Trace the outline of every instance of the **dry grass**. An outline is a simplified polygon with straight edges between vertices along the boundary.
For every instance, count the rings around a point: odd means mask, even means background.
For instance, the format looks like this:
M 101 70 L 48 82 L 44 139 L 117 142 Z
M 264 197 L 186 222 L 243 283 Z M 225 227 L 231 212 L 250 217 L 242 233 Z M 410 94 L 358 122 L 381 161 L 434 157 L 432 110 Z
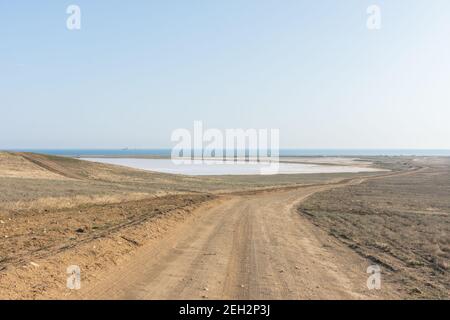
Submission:
M 299 207 L 300 212 L 310 218 L 314 223 L 345 243 L 362 255 L 381 265 L 389 282 L 395 283 L 407 298 L 449 298 L 450 279 L 448 266 L 450 255 L 450 159 L 430 159 L 427 163 L 421 162 L 431 167 L 416 174 L 369 181 L 362 184 L 329 191 L 314 195 Z
M 64 178 L 47 170 L 29 161 L 22 157 L 7 153 L 0 152 L 0 178 L 15 178 L 46 179 L 62 179 Z

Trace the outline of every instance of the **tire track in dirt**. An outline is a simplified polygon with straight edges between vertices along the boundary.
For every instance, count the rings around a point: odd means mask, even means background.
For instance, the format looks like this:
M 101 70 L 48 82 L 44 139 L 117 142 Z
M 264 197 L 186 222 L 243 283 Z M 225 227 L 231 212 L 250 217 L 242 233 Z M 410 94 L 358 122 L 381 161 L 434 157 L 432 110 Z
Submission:
M 334 188 L 395 175 L 413 174 L 422 168 L 417 168 L 407 172 L 398 172 L 377 176 L 349 179 L 340 182 L 314 186 L 281 189 L 273 192 L 261 192 L 227 195 L 214 207 L 207 209 L 199 209 L 194 220 L 179 227 L 167 238 L 139 250 L 134 258 L 100 282 L 91 286 L 81 293 L 81 297 L 92 299 L 242 299 L 367 299 L 396 297 L 395 292 L 386 285 L 383 292 L 368 291 L 366 286 L 368 261 L 362 258 L 350 249 L 313 225 L 305 218 L 300 216 L 295 209 L 303 201 L 312 194 Z
M 26 160 L 46 170 L 61 176 L 71 179 L 82 180 L 87 178 L 83 177 L 75 173 L 69 171 L 63 167 L 52 161 L 48 159 L 37 154 L 25 153 L 16 153 L 21 156 Z

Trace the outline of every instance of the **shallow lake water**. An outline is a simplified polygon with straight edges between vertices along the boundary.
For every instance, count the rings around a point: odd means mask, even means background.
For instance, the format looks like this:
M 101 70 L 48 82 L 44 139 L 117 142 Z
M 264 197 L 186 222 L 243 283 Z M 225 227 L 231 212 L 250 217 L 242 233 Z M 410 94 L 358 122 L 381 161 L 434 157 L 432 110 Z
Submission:
M 80 158 L 83 160 L 109 164 L 125 166 L 138 169 L 175 174 L 191 175 L 195 176 L 202 175 L 258 175 L 269 169 L 269 163 L 265 162 L 225 161 L 219 162 L 205 161 L 201 163 L 181 164 L 176 164 L 170 159 L 114 158 Z M 361 166 L 327 165 L 296 163 L 288 163 L 280 162 L 277 171 L 268 174 L 302 174 L 325 173 L 352 173 L 381 171 L 378 169 Z

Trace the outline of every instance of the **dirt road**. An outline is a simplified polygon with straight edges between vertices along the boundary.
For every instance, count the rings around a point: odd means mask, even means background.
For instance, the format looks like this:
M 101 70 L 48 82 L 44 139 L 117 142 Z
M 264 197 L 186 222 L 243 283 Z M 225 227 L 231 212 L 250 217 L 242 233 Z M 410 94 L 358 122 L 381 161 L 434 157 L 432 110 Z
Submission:
M 314 193 L 334 186 L 316 186 L 298 189 L 250 195 L 230 195 L 218 200 L 214 206 L 200 209 L 190 221 L 181 225 L 169 236 L 157 242 L 139 249 L 133 259 L 104 276 L 102 280 L 80 292 L 81 298 L 94 299 L 285 299 L 370 299 L 395 297 L 387 285 L 380 290 L 368 290 L 366 284 L 368 262 L 316 227 L 296 212 L 295 208 L 298 203 Z

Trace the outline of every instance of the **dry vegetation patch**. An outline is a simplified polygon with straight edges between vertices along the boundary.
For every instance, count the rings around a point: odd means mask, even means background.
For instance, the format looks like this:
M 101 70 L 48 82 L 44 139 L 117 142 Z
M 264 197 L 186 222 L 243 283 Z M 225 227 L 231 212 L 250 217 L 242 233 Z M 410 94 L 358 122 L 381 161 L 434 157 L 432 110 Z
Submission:
M 447 158 L 441 161 L 432 160 L 432 167 L 413 174 L 372 180 L 356 185 L 339 188 L 314 195 L 301 205 L 299 211 L 318 225 L 365 257 L 381 265 L 388 281 L 395 283 L 405 296 L 413 298 L 440 298 L 447 299 L 450 288 L 449 264 L 450 250 L 450 162 Z

